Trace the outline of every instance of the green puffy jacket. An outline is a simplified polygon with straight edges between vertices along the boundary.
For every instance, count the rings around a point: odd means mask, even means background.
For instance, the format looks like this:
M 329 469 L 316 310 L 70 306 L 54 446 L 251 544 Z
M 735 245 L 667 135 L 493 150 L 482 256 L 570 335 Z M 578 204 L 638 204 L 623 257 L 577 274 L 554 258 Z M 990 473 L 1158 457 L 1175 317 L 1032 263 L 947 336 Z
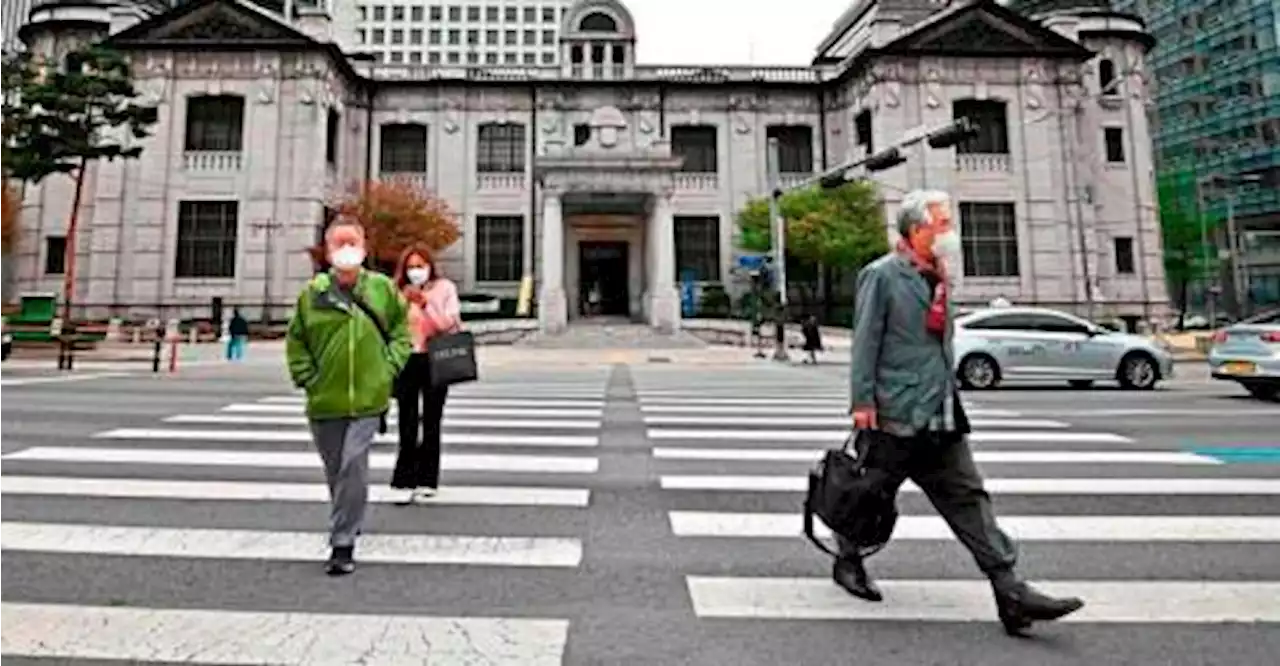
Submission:
M 288 369 L 295 385 L 305 389 L 307 395 L 306 414 L 311 419 L 356 418 L 376 416 L 387 410 L 393 382 L 412 352 L 407 323 L 407 305 L 393 281 L 381 274 L 363 270 L 352 293 L 376 315 L 390 337 L 389 344 L 384 341 L 377 327 L 364 311 L 339 293 L 332 277 L 325 272 L 314 277 L 299 295 L 288 331 L 286 349 Z

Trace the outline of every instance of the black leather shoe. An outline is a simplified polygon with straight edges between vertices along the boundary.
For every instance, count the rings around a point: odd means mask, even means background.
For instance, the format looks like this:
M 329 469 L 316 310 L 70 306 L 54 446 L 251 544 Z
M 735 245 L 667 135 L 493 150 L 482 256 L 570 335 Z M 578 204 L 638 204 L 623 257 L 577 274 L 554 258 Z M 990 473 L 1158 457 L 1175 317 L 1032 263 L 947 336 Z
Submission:
M 1084 606 L 1083 600 L 1075 597 L 1057 598 L 1046 595 L 1036 590 L 1026 583 L 1019 583 L 1007 588 L 997 588 L 995 593 L 999 618 L 1007 634 L 1011 636 L 1025 636 L 1025 630 L 1029 628 L 1033 622 L 1057 620 L 1078 610 Z
M 852 595 L 867 601 L 878 602 L 883 600 L 883 595 L 874 581 L 870 579 L 860 558 L 848 558 L 842 557 L 836 559 L 833 565 L 832 576 L 833 581 Z
M 355 569 L 355 565 L 353 556 L 354 546 L 347 546 L 345 547 L 333 547 L 331 554 L 325 565 L 325 573 L 331 576 L 338 576 L 347 575 L 353 573 Z

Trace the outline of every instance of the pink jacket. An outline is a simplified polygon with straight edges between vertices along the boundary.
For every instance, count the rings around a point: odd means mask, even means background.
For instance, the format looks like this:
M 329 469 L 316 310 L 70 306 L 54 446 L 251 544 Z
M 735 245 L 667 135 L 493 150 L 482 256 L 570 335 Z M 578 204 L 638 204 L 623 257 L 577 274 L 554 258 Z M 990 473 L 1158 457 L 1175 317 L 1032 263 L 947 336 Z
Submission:
M 440 334 L 456 332 L 461 329 L 460 304 L 456 287 L 451 281 L 442 278 L 434 281 L 427 288 L 425 306 L 409 301 L 408 323 L 414 352 L 425 351 L 427 341 Z M 411 286 L 405 289 L 415 288 Z

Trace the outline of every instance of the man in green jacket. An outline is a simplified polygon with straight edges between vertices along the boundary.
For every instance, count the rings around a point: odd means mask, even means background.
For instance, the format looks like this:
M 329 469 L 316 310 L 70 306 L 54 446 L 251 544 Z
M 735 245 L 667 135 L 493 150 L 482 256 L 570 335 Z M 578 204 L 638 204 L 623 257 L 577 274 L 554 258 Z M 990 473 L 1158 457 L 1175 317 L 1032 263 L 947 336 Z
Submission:
M 314 277 L 300 293 L 288 331 L 286 350 L 288 366 L 293 383 L 306 391 L 306 411 L 315 445 L 322 459 L 331 497 L 330 535 L 331 554 L 325 568 L 329 575 L 344 575 L 354 572 L 354 542 L 361 529 L 367 505 L 369 453 L 383 413 L 387 410 L 394 380 L 410 355 L 411 345 L 406 322 L 407 306 L 391 278 L 362 268 L 365 257 L 365 234 L 361 226 L 340 220 L 328 228 L 324 241 L 331 269 Z

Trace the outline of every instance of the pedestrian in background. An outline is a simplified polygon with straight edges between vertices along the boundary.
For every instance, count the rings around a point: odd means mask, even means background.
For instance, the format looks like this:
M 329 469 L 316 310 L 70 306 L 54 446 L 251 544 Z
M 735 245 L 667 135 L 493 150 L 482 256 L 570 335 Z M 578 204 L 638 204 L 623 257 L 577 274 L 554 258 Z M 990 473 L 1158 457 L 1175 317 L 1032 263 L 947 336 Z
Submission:
M 433 387 L 427 344 L 434 337 L 459 331 L 461 327 L 460 304 L 456 286 L 439 272 L 426 248 L 410 248 L 403 253 L 396 270 L 396 281 L 408 303 L 408 319 L 413 352 L 397 381 L 396 394 L 398 415 L 399 449 L 390 487 L 406 492 L 397 504 L 408 505 L 435 496 L 439 486 L 441 447 L 441 427 L 448 386 Z
M 234 308 L 232 316 L 228 324 L 228 337 L 226 353 L 227 360 L 236 361 L 244 359 L 249 333 L 249 326 L 248 322 L 241 313 L 238 308 Z
M 808 359 L 805 360 L 806 363 L 817 364 L 816 352 L 823 350 L 820 330 L 816 316 L 811 314 L 806 316 L 802 324 L 802 333 L 804 340 L 803 350 L 808 352 Z
M 949 197 L 942 192 L 914 191 L 904 196 L 898 217 L 900 239 L 895 250 L 866 266 L 859 274 L 852 351 L 851 381 L 853 428 L 874 431 L 875 437 L 859 437 L 858 458 L 894 492 L 909 478 L 919 486 L 991 582 L 1000 620 L 1009 634 L 1019 634 L 1034 622 L 1058 619 L 1084 606 L 1078 598 L 1055 598 L 1044 595 L 1021 580 L 1015 571 L 1017 553 L 1013 542 L 997 525 L 994 511 L 968 444 L 969 424 L 954 380 L 952 310 L 948 293 L 948 269 L 959 267 L 960 240 L 953 224 Z M 833 569 L 833 580 L 850 593 L 869 601 L 880 601 L 883 595 L 864 569 L 861 553 L 843 541 Z
M 406 305 L 394 282 L 384 275 L 365 269 L 365 233 L 359 225 L 339 220 L 328 228 L 324 242 L 331 269 L 312 278 L 299 295 L 288 330 L 286 349 L 288 367 L 293 383 L 306 391 L 306 411 L 314 443 L 321 457 L 331 497 L 330 526 L 331 553 L 324 570 L 332 576 L 353 573 L 355 539 L 361 532 L 367 506 L 369 453 L 378 427 L 379 417 L 388 407 L 393 381 L 410 355 L 410 341 L 406 321 Z

